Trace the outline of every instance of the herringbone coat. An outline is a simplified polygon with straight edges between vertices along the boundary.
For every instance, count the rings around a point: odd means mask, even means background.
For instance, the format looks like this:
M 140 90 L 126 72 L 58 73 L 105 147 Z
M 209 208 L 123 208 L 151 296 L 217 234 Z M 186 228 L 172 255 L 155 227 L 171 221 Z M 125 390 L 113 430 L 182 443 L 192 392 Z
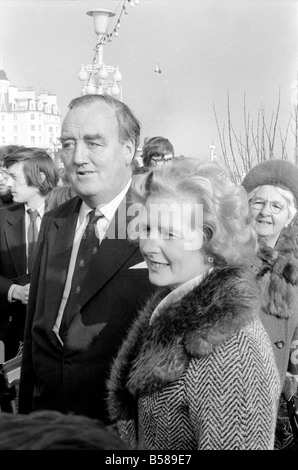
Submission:
M 273 449 L 278 400 L 280 393 L 280 380 L 269 339 L 258 316 L 260 303 L 259 292 L 251 272 L 241 267 L 224 267 L 215 269 L 196 287 L 178 301 L 162 309 L 159 316 L 149 325 L 149 320 L 154 309 L 170 291 L 165 287 L 152 298 L 133 325 L 114 362 L 108 384 L 108 402 L 111 418 L 118 421 L 121 437 L 132 445 L 154 450 L 235 449 Z

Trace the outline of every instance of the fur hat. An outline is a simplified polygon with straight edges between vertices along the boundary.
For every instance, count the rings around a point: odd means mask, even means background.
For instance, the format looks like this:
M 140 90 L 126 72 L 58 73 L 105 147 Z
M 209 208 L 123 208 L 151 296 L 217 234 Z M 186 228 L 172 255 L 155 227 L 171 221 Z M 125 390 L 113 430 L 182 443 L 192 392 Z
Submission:
M 267 185 L 277 186 L 279 187 L 290 190 L 294 196 L 298 205 L 298 168 L 292 163 L 287 160 L 275 159 L 271 159 L 269 160 L 263 161 L 250 169 L 244 178 L 242 184 L 248 194 L 249 193 L 258 186 Z

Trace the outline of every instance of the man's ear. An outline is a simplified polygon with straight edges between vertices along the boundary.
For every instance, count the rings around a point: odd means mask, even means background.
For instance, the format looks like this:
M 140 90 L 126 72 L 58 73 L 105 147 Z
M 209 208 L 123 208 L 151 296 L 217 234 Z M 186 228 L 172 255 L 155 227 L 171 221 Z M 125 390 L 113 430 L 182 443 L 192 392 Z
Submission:
M 127 140 L 125 143 L 125 162 L 127 166 L 130 166 L 135 153 L 135 144 L 133 140 Z
M 40 182 L 43 183 L 45 181 L 46 177 L 46 176 L 43 172 L 39 172 L 40 178 Z

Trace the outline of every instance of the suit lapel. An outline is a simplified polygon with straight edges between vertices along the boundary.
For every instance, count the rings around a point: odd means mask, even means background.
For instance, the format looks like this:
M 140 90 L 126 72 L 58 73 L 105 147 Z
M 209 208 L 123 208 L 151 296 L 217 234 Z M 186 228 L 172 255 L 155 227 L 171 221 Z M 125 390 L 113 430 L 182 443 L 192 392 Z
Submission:
M 51 331 L 56 320 L 64 290 L 73 243 L 81 201 L 79 198 L 74 207 L 67 207 L 67 214 L 54 220 L 52 227 L 52 231 L 49 250 L 51 254 L 50 264 L 49 262 L 46 269 L 47 286 L 45 292 L 45 305 L 47 305 L 47 313 L 45 321 L 46 321 L 48 328 Z
M 113 277 L 123 266 L 138 248 L 138 244 L 129 243 L 127 240 L 126 228 L 132 216 L 127 216 L 127 209 L 126 198 L 124 198 L 116 212 L 105 237 L 100 246 L 97 255 L 94 259 L 92 266 L 89 267 L 89 275 L 81 287 L 80 302 L 81 307 Z
M 105 238 L 100 246 L 98 253 L 90 270 L 95 275 L 91 275 L 82 286 L 81 305 L 82 306 L 98 291 L 119 271 L 133 253 L 137 250 L 137 246 L 130 245 L 126 240 L 121 240 L 117 239 L 111 240 Z
M 11 255 L 13 262 L 14 266 L 18 276 L 20 276 L 24 274 L 26 270 L 26 246 L 25 237 L 24 206 L 20 205 L 18 208 L 14 207 L 12 211 L 8 211 L 7 222 L 5 230 L 5 235 L 8 249 Z

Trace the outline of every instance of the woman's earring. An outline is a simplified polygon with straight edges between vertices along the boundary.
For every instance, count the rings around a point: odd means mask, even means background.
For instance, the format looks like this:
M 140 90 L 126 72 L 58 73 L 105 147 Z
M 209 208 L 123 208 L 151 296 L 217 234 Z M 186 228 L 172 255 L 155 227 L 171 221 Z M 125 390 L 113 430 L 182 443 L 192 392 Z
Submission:
M 210 256 L 208 256 L 207 259 L 208 263 L 212 264 L 214 262 L 214 258 Z

